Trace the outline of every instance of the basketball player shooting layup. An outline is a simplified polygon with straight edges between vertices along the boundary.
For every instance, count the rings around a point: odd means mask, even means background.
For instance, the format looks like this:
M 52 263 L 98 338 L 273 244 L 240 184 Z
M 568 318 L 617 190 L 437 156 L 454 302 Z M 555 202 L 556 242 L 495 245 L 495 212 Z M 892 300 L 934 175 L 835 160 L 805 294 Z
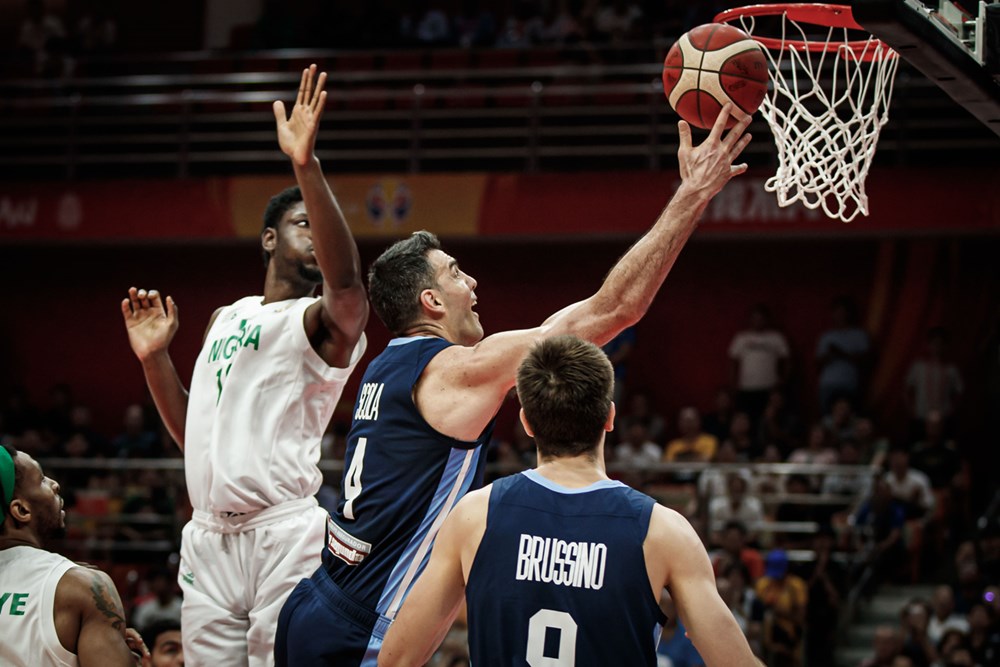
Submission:
M 744 172 L 746 165 L 732 165 L 749 141 L 746 118 L 724 135 L 728 106 L 703 144 L 693 148 L 689 126 L 681 121 L 679 158 L 682 184 L 651 230 L 618 261 L 596 294 L 551 316 L 538 328 L 498 333 L 484 339 L 476 306 L 475 283 L 439 245 L 435 236 L 421 231 L 387 249 L 370 267 L 369 288 L 373 307 L 395 338 L 367 368 L 357 400 L 348 445 L 342 497 L 329 529 L 322 567 L 293 591 L 279 619 L 275 650 L 278 665 L 374 665 L 383 635 L 426 562 L 434 539 L 448 512 L 465 493 L 482 485 L 485 449 L 495 416 L 512 384 L 518 365 L 535 342 L 568 332 L 601 345 L 643 316 L 708 202 L 733 176 Z
M 440 529 L 429 563 L 388 632 L 377 664 L 387 667 L 422 665 L 429 659 L 447 632 L 465 596 L 467 605 L 471 664 L 592 666 L 657 664 L 656 647 L 664 618 L 658 603 L 663 587 L 668 587 L 691 637 L 707 666 L 748 667 L 759 665 L 734 617 L 717 593 L 711 562 L 696 532 L 682 516 L 605 474 L 604 439 L 614 422 L 612 366 L 599 348 L 569 335 L 545 340 L 533 348 L 517 372 L 517 391 L 522 407 L 519 415 L 527 433 L 536 439 L 538 468 L 506 477 L 462 499 Z
M 356 245 L 313 152 L 326 94 L 323 90 L 326 77 L 313 66 L 303 72 L 298 98 L 288 119 L 281 101 L 273 103 L 279 144 L 292 162 L 299 187 L 282 192 L 268 203 L 261 237 L 266 266 L 263 296 L 250 296 L 217 310 L 210 320 L 188 395 L 173 366 L 167 349 L 178 327 L 177 306 L 168 295 L 164 305 L 158 292 L 132 289 L 121 306 L 132 348 L 141 361 L 153 399 L 170 433 L 184 451 L 187 487 L 195 513 L 182 535 L 180 580 L 184 596 L 182 612 L 184 653 L 189 663 L 201 665 L 266 665 L 272 663 L 274 630 L 282 603 L 297 582 L 317 568 L 328 516 L 313 497 L 322 483 L 318 463 L 320 441 L 348 377 L 364 351 L 368 307 Z M 311 296 L 322 281 L 322 297 Z

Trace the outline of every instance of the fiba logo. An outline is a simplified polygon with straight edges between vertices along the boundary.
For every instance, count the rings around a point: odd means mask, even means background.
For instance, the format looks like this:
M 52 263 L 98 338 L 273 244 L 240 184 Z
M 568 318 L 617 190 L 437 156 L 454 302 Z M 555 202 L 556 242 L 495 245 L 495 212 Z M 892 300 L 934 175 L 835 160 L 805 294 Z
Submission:
M 366 206 L 369 218 L 377 227 L 382 227 L 389 221 L 392 226 L 397 228 L 401 226 L 407 218 L 412 207 L 412 193 L 405 183 L 389 179 L 375 183 L 369 190 L 366 199 Z

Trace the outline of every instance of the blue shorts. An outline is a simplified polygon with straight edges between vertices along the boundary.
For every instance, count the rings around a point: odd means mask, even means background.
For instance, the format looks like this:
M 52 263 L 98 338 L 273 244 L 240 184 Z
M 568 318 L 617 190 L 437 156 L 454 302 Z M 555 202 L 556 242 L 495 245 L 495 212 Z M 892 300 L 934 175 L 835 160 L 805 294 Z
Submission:
M 279 615 L 275 640 L 275 667 L 375 667 L 382 641 L 391 621 L 378 613 L 359 604 L 340 589 L 330 578 L 324 568 L 320 567 L 311 578 L 301 580 L 287 599 Z

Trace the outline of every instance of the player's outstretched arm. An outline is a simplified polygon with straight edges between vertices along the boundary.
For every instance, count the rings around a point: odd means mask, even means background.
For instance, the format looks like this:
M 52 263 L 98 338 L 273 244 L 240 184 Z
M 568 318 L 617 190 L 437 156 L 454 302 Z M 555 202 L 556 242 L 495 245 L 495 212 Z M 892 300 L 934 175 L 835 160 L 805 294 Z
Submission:
M 744 635 L 732 614 L 718 594 L 710 559 L 699 537 L 686 519 L 679 514 L 660 505 L 656 505 L 651 516 L 649 530 L 644 547 L 647 565 L 653 578 L 661 581 L 654 587 L 658 590 L 665 586 L 669 589 L 679 615 L 690 637 L 707 667 L 763 667 L 762 663 L 754 656 Z
M 544 338 L 569 333 L 601 346 L 643 316 L 709 202 L 733 176 L 746 172 L 746 164 L 733 164 L 750 141 L 750 135 L 744 133 L 751 119 L 747 117 L 726 133 L 725 126 L 732 106 L 726 104 L 708 137 L 698 146 L 692 146 L 690 126 L 680 121 L 680 147 L 678 154 L 682 184 L 651 229 L 617 262 L 594 295 L 559 311 L 537 328 L 499 333 L 486 338 L 473 348 L 452 347 L 439 354 L 428 366 L 421 384 L 429 387 L 418 387 L 421 412 L 439 431 L 463 440 L 475 439 L 495 413 L 507 392 L 513 386 L 517 367 L 532 344 Z M 455 398 L 455 389 L 461 390 L 461 399 Z
M 291 160 L 308 214 L 315 255 L 324 279 L 323 293 L 319 308 L 307 313 L 307 329 L 311 337 L 321 325 L 331 336 L 322 342 L 318 349 L 321 356 L 333 366 L 348 367 L 356 343 L 360 338 L 368 319 L 368 302 L 363 283 L 361 264 L 356 244 L 349 227 L 323 173 L 314 149 L 319 126 L 327 96 L 324 88 L 327 76 L 325 72 L 317 74 L 316 66 L 312 65 L 303 72 L 296 101 L 289 116 L 280 100 L 273 105 L 280 148 Z
M 464 596 L 468 573 L 484 533 L 489 500 L 490 486 L 468 495 L 459 502 L 443 524 L 435 542 L 428 565 L 415 584 L 386 635 L 378 659 L 378 667 L 399 667 L 425 665 L 443 640 L 461 607 Z
M 64 575 L 57 586 L 55 598 L 55 614 L 57 633 L 65 648 L 76 653 L 81 667 L 133 667 L 139 663 L 136 655 L 146 650 L 136 633 L 127 631 L 122 603 L 110 577 L 102 571 L 82 568 L 72 568 Z
M 169 346 L 179 327 L 178 307 L 171 296 L 162 299 L 158 291 L 132 288 L 121 304 L 121 309 L 131 347 L 142 365 L 147 384 L 162 420 L 178 446 L 183 450 L 188 393 L 177 373 L 169 354 Z

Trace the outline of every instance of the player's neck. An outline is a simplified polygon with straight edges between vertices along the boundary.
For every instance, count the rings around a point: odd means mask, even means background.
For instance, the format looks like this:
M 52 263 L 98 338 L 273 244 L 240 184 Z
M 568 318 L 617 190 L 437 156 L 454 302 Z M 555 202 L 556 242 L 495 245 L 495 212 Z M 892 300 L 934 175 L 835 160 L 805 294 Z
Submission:
M 275 271 L 269 270 L 265 279 L 263 304 L 272 303 L 291 299 L 295 299 L 312 296 L 315 291 L 317 285 L 303 280 L 299 281 L 280 278 Z
M 420 321 L 408 328 L 402 333 L 402 337 L 416 337 L 420 336 L 427 337 L 437 337 L 455 343 L 455 339 L 449 335 L 447 329 L 438 322 L 428 321 Z
M 28 546 L 40 549 L 44 548 L 36 536 L 30 533 L 25 533 L 22 531 L 16 531 L 0 536 L 0 551 L 19 546 Z
M 606 473 L 604 462 L 603 452 L 599 451 L 596 456 L 592 453 L 571 457 L 546 457 L 540 456 L 536 472 L 547 479 L 566 488 L 584 488 L 597 482 L 609 479 Z

